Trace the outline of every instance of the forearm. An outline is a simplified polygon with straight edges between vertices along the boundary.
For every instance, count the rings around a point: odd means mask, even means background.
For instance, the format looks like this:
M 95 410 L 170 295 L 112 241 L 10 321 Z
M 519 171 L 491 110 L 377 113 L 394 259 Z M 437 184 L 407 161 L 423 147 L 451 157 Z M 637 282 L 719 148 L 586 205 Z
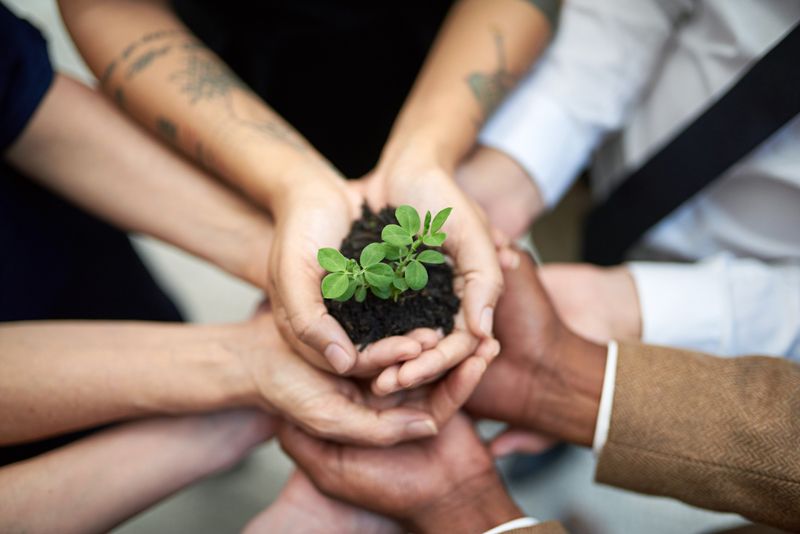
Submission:
M 0 470 L 0 529 L 4 532 L 56 532 L 67 533 L 106 532 L 123 521 L 202 477 L 227 467 L 269 435 L 268 423 L 260 414 L 226 413 L 191 417 L 153 419 L 124 425 L 98 434 L 30 460 L 10 465 Z
M 137 323 L 69 322 L 43 322 L 39 323 L 10 323 L 0 326 L 0 392 L 0 442 L 5 444 L 30 440 L 122 419 L 157 414 L 169 414 L 204 411 L 241 403 L 247 378 L 228 348 L 239 326 L 195 326 Z
M 51 89 L 21 136 L 6 154 L 9 161 L 37 181 L 97 215 L 126 230 L 152 235 L 208 260 L 236 276 L 263 287 L 272 230 L 267 216 L 162 145 L 131 123 L 95 92 L 64 76 L 57 76 Z
M 200 43 L 180 22 L 165 3 L 153 1 L 133 1 L 63 0 L 60 4 L 66 24 L 88 64 L 98 77 L 104 91 L 115 99 L 119 105 L 143 124 L 212 172 L 226 179 L 259 202 L 268 206 L 279 193 L 300 180 L 314 180 L 337 177 L 336 173 L 306 141 L 239 80 L 218 57 Z
M 415 85 L 394 127 L 382 159 L 390 161 L 409 146 L 421 151 L 438 165 L 451 170 L 473 144 L 480 126 L 546 46 L 552 31 L 547 18 L 533 2 L 522 0 L 463 0 L 458 2 L 447 19 Z

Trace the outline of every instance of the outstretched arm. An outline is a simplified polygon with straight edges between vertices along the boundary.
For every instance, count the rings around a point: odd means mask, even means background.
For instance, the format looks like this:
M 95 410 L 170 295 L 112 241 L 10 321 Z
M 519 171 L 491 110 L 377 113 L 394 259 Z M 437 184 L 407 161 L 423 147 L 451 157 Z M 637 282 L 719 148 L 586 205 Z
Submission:
M 150 235 L 180 247 L 259 287 L 266 288 L 267 264 L 272 236 L 272 225 L 266 214 L 215 181 L 205 173 L 174 153 L 124 117 L 96 92 L 63 75 L 57 75 L 47 94 L 23 132 L 6 153 L 7 160 L 35 180 L 84 208 L 123 229 Z
M 453 177 L 456 165 L 473 145 L 480 126 L 547 44 L 552 32 L 551 21 L 539 6 L 546 4 L 557 10 L 558 2 L 530 2 L 522 0 L 462 0 L 454 6 L 393 128 L 377 169 L 366 184 L 367 195 L 373 206 L 410 204 L 421 211 L 430 210 L 433 214 L 446 207 L 454 208 L 444 228 L 447 238 L 444 248 L 454 261 L 462 305 L 455 332 L 442 341 L 436 349 L 402 365 L 386 371 L 376 383 L 382 391 L 390 391 L 432 380 L 472 352 L 493 353 L 497 348 L 492 339 L 494 309 L 502 288 L 502 276 L 493 238 L 481 210 L 460 190 Z
M 233 465 L 273 433 L 273 423 L 267 415 L 252 410 L 238 410 L 193 416 L 156 418 L 127 424 L 101 432 L 61 448 L 26 461 L 13 464 L 0 469 L 0 529 L 4 532 L 59 532 L 63 533 L 106 532 L 126 519 L 196 481 Z

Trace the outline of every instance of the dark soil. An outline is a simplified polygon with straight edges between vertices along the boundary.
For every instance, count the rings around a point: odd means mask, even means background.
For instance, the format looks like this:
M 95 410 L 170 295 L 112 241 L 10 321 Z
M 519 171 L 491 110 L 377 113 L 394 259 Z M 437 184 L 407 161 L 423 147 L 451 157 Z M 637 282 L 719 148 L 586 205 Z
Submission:
M 453 271 L 449 263 L 438 265 L 425 265 L 430 277 L 427 286 L 420 291 L 408 290 L 401 294 L 397 301 L 380 299 L 369 292 L 364 302 L 359 304 L 354 298 L 344 302 L 324 300 L 330 314 L 339 321 L 353 342 L 362 348 L 371 342 L 394 335 L 401 335 L 419 327 L 440 328 L 446 335 L 453 330 L 455 315 L 460 305 L 460 299 L 453 293 Z M 354 222 L 348 235 L 342 243 L 340 250 L 346 257 L 358 259 L 362 249 L 370 243 L 381 241 L 381 231 L 386 224 L 397 224 L 393 207 L 385 208 L 376 215 L 365 205 L 363 209 L 362 218 Z M 419 250 L 425 249 L 424 244 Z

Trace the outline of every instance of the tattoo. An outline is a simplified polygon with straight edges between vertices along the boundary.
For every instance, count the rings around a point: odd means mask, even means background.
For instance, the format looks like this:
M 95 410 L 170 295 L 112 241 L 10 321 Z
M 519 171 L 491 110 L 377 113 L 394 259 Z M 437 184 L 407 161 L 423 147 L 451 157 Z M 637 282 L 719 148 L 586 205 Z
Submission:
M 483 111 L 483 119 L 488 118 L 514 85 L 517 77 L 507 70 L 503 37 L 498 31 L 494 35 L 497 49 L 498 61 L 498 67 L 493 73 L 473 72 L 467 78 L 467 83 Z
M 157 58 L 165 55 L 172 49 L 172 45 L 167 45 L 160 48 L 146 51 L 132 62 L 127 71 L 125 77 L 128 81 L 145 69 Z
M 101 85 L 105 85 L 110 79 L 113 74 L 120 63 L 126 61 L 135 50 L 139 47 L 150 42 L 178 35 L 186 35 L 185 30 L 179 29 L 170 29 L 168 30 L 159 30 L 146 34 L 126 47 L 118 58 L 113 60 L 106 68 L 100 79 Z
M 156 122 L 156 127 L 157 131 L 161 136 L 172 144 L 177 144 L 178 131 L 177 127 L 173 122 L 168 119 L 163 117 L 159 117 Z
M 192 53 L 187 57 L 184 69 L 173 74 L 169 79 L 179 83 L 181 87 L 181 92 L 188 95 L 192 104 L 202 100 L 208 100 L 221 96 L 226 96 L 234 88 L 244 88 L 244 84 L 224 65 L 203 53 Z

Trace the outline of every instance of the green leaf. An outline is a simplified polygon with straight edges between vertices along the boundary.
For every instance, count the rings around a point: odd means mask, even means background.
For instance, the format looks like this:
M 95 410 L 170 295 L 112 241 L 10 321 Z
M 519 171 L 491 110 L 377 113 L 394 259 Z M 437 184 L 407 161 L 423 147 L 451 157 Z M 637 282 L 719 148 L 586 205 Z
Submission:
M 384 227 L 381 234 L 382 239 L 391 245 L 399 247 L 411 245 L 412 241 L 411 234 L 406 230 L 400 226 L 391 224 Z
M 377 297 L 383 300 L 388 299 L 391 295 L 391 291 L 389 287 L 383 288 L 376 287 L 371 285 L 371 292 Z
M 428 234 L 431 222 L 431 213 L 430 211 L 426 211 L 423 228 L 422 235 L 424 235 Z
M 355 300 L 360 303 L 364 301 L 366 297 L 367 291 L 366 286 L 363 285 L 359 285 L 355 293 Z
M 405 270 L 405 280 L 410 288 L 414 290 L 419 290 L 425 287 L 428 281 L 428 273 L 424 266 L 418 261 L 415 260 L 408 264 Z
M 368 267 L 365 273 L 365 277 L 368 283 L 372 286 L 382 288 L 388 288 L 391 284 L 394 277 L 394 272 L 389 265 L 382 263 L 378 263 Z
M 332 273 L 327 275 L 323 278 L 321 286 L 323 295 L 325 298 L 334 299 L 343 295 L 348 289 L 350 281 L 346 273 Z
M 399 290 L 404 291 L 408 289 L 408 285 L 403 277 L 395 277 L 392 281 L 393 286 Z
M 437 233 L 442 227 L 449 216 L 453 208 L 448 207 L 440 211 L 434 218 L 431 225 L 430 231 L 431 235 Z
M 442 245 L 447 237 L 446 233 L 442 232 L 438 232 L 431 235 L 424 236 L 423 241 L 424 244 L 433 247 L 438 247 Z
M 331 248 L 322 248 L 318 250 L 317 257 L 318 263 L 327 271 L 332 273 L 345 271 L 349 262 L 338 250 Z
M 385 258 L 393 261 L 405 256 L 409 253 L 407 247 L 397 247 L 392 245 L 388 243 L 383 243 Z
M 363 269 L 380 262 L 385 258 L 385 249 L 381 243 L 373 243 L 366 246 L 362 251 L 360 257 L 360 264 Z
M 441 264 L 445 262 L 445 258 L 444 255 L 437 251 L 431 250 L 424 250 L 418 255 L 416 259 L 421 262 L 429 264 Z
M 340 302 L 345 302 L 351 298 L 354 294 L 356 290 L 357 284 L 356 280 L 352 279 L 349 282 L 347 289 L 344 294 L 340 296 L 333 299 Z
M 408 205 L 400 205 L 395 211 L 395 215 L 401 227 L 408 231 L 409 234 L 413 236 L 420 230 L 420 218 L 418 212 L 412 207 Z

